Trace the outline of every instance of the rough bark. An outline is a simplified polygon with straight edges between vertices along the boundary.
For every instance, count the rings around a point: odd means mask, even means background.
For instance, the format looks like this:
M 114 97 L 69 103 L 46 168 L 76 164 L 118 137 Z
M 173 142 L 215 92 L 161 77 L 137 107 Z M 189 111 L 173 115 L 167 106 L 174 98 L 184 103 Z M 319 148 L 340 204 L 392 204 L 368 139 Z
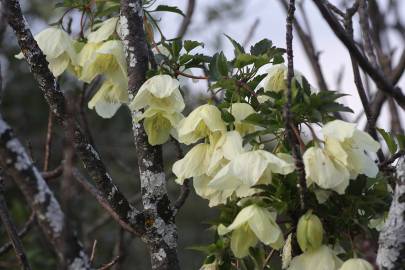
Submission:
M 45 56 L 38 46 L 21 11 L 19 1 L 15 0 L 2 0 L 8 22 L 15 32 L 19 45 L 30 67 L 32 73 L 37 81 L 56 120 L 67 128 L 67 123 L 65 115 L 65 99 L 63 94 L 56 79 L 50 71 Z M 115 185 L 98 153 L 90 143 L 82 130 L 77 120 L 74 122 L 74 144 L 76 152 L 82 161 L 88 173 L 112 208 L 116 214 L 114 218 L 119 218 L 118 222 L 129 223 L 130 218 L 133 228 L 140 234 L 142 234 L 143 228 L 143 215 L 129 204 L 127 200 Z
M 402 157 L 398 164 L 396 179 L 397 180 L 393 199 L 386 222 L 379 236 L 379 248 L 377 258 L 377 262 L 380 268 L 385 270 L 404 269 L 405 265 L 405 159 Z
M 52 192 L 36 167 L 34 166 L 20 142 L 15 137 L 12 130 L 4 120 L 0 119 L 0 163 L 5 172 L 12 177 L 24 195 L 26 200 L 30 206 L 35 212 L 39 225 L 49 241 L 53 246 L 64 268 L 75 270 L 91 269 L 89 260 L 81 245 L 77 240 L 74 232 L 65 224 L 65 216 L 61 209 L 60 205 Z
M 151 259 L 152 269 L 161 269 L 174 270 L 179 269 L 179 264 L 177 256 L 177 230 L 174 221 L 174 212 L 167 194 L 166 185 L 166 179 L 163 166 L 162 153 L 161 146 L 152 146 L 148 144 L 148 139 L 142 124 L 134 123 L 133 128 L 135 143 L 140 174 L 142 197 L 145 219 L 145 225 L 146 233 L 142 238 L 149 248 Z M 129 93 L 130 100 L 132 100 L 140 87 L 144 82 L 149 63 L 149 53 L 143 23 L 144 16 L 141 0 L 122 0 L 120 21 L 121 25 L 121 36 L 124 46 L 128 63 Z

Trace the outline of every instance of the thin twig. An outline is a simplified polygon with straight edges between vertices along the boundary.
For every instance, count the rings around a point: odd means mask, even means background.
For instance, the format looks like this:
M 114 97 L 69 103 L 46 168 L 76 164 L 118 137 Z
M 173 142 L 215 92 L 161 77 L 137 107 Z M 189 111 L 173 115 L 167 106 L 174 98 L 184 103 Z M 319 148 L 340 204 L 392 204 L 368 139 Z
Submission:
M 90 263 L 94 263 L 93 262 L 95 258 L 97 243 L 98 243 L 97 239 L 95 239 L 92 246 L 92 250 L 90 258 Z
M 188 0 L 188 4 L 186 13 L 178 32 L 177 36 L 180 38 L 182 38 L 186 33 L 191 23 L 192 18 L 194 11 L 196 3 L 196 0 Z
M 0 217 L 3 223 L 5 229 L 11 241 L 13 247 L 16 254 L 17 259 L 22 269 L 27 270 L 31 269 L 21 241 L 18 235 L 16 227 L 11 218 L 3 193 L 4 193 L 3 180 L 3 176 L 0 176 Z
M 405 150 L 399 150 L 398 152 L 394 154 L 389 158 L 383 162 L 379 165 L 380 168 L 384 168 L 391 164 L 396 160 L 399 158 L 400 158 L 405 155 Z
M 96 269 L 99 270 L 106 270 L 108 269 L 114 265 L 119 261 L 120 257 L 118 256 L 116 256 L 112 261 Z
M 53 115 L 51 111 L 49 111 L 48 119 L 47 132 L 46 137 L 45 150 L 43 167 L 43 171 L 46 172 L 48 171 L 50 159 L 51 159 L 51 148 L 52 144 L 53 126 Z
M 260 23 L 260 19 L 258 18 L 256 18 L 254 22 L 250 28 L 248 32 L 248 34 L 245 39 L 243 43 L 242 44 L 243 47 L 246 47 L 250 41 L 253 37 L 256 30 Z

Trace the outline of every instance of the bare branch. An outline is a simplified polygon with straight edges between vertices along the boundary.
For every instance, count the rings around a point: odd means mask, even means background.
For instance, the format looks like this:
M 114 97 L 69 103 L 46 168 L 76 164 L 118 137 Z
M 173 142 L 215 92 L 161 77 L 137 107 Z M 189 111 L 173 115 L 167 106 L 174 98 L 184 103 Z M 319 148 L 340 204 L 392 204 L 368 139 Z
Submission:
M 19 263 L 22 269 L 27 270 L 31 269 L 21 241 L 17 232 L 16 227 L 11 218 L 3 193 L 4 193 L 4 189 L 3 176 L 1 176 L 0 183 L 0 217 L 3 223 L 5 229 L 10 239 L 15 252 Z
M 178 32 L 177 36 L 181 38 L 185 35 L 190 25 L 194 11 L 196 3 L 196 0 L 188 0 L 188 4 L 186 13 Z

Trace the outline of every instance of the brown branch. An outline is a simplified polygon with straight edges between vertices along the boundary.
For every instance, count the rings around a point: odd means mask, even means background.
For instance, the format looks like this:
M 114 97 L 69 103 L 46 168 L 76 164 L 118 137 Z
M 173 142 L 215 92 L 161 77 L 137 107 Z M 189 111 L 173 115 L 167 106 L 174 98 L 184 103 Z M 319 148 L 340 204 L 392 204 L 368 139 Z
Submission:
M 188 4 L 186 13 L 178 32 L 177 36 L 180 38 L 183 38 L 187 31 L 191 23 L 192 17 L 195 9 L 196 1 L 197 0 L 188 0 Z
M 116 256 L 112 261 L 96 269 L 99 270 L 106 270 L 113 266 L 120 260 L 120 256 Z
M 287 80 L 287 101 L 284 107 L 284 114 L 285 128 L 287 132 L 287 138 L 292 150 L 293 155 L 298 174 L 299 179 L 298 184 L 300 195 L 300 201 L 301 211 L 304 212 L 306 208 L 306 181 L 301 152 L 299 146 L 299 142 L 296 140 L 292 126 L 294 126 L 292 114 L 291 110 L 292 102 L 292 84 L 294 75 L 293 52 L 293 47 L 292 43 L 293 39 L 293 29 L 295 6 L 295 0 L 289 0 L 286 23 L 286 48 L 288 65 Z
M 250 41 L 253 37 L 256 30 L 260 23 L 260 19 L 258 18 L 256 18 L 254 22 L 251 26 L 245 39 L 242 44 L 243 47 L 246 47 Z
M 400 87 L 396 87 L 387 79 L 386 79 L 380 70 L 375 68 L 360 51 L 353 40 L 347 35 L 345 31 L 340 24 L 325 6 L 323 0 L 313 0 L 314 4 L 315 3 L 322 15 L 336 35 L 346 47 L 348 51 L 357 61 L 359 65 L 373 80 L 379 88 L 382 91 L 386 94 L 393 97 L 400 106 L 405 109 L 405 95 L 401 91 Z
M 51 149 L 53 130 L 53 116 L 52 112 L 49 112 L 48 121 L 46 138 L 45 149 L 44 160 L 43 167 L 43 171 L 46 172 L 48 171 L 50 159 L 51 159 Z
M 36 222 L 35 213 L 33 212 L 23 226 L 18 232 L 18 236 L 19 238 L 23 238 L 31 229 L 35 223 Z M 9 242 L 0 247 L 0 256 L 8 252 L 13 247 L 11 242 Z
M 16 254 L 17 259 L 22 269 L 26 270 L 30 270 L 31 268 L 29 263 L 21 241 L 17 232 L 16 227 L 11 218 L 3 193 L 4 193 L 4 189 L 3 176 L 1 176 L 0 183 L 0 217 L 7 233 L 11 241 L 13 247 Z
M 60 165 L 54 169 L 50 171 L 45 172 L 41 172 L 42 177 L 46 180 L 48 180 L 56 178 L 62 175 L 63 173 L 63 165 Z
M 19 45 L 30 67 L 32 72 L 40 87 L 56 120 L 66 128 L 67 124 L 65 117 L 65 99 L 57 81 L 50 71 L 45 56 L 37 45 L 22 13 L 18 0 L 8 0 L 10 1 L 1 0 L 5 8 L 8 22 L 14 31 L 16 35 Z M 98 153 L 88 140 L 77 121 L 75 121 L 74 134 L 74 143 L 76 152 L 82 161 L 86 169 L 98 188 L 116 213 L 118 213 L 121 219 L 129 222 L 129 217 L 135 217 L 139 212 L 129 204 L 127 200 L 114 184 L 111 177 L 108 172 Z M 142 231 L 142 220 L 138 221 L 132 220 L 133 225 L 137 230 Z

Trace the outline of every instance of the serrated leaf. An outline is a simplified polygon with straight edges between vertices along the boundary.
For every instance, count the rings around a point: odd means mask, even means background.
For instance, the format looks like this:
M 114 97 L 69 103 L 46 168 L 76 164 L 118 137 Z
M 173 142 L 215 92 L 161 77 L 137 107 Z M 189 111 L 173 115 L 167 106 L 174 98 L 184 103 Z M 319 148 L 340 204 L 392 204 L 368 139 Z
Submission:
M 272 41 L 267 39 L 263 39 L 255 44 L 256 45 L 251 46 L 250 51 L 251 54 L 254 55 L 258 56 L 264 54 L 266 54 L 272 47 Z
M 253 55 L 242 53 L 236 56 L 235 65 L 236 68 L 242 68 L 246 66 L 254 63 L 256 59 L 257 58 Z
M 185 40 L 183 45 L 185 50 L 188 52 L 189 52 L 194 49 L 200 46 L 203 47 L 204 47 L 204 43 L 203 43 L 196 41 L 189 40 Z
M 234 48 L 234 52 L 235 56 L 239 55 L 240 54 L 245 53 L 244 48 L 237 42 L 229 36 L 225 34 L 225 36 L 229 39 L 232 44 Z
M 393 154 L 395 153 L 397 149 L 397 145 L 394 138 L 387 132 L 383 129 L 377 128 L 378 131 L 381 135 L 385 141 L 389 150 L 391 154 Z
M 235 121 L 235 119 L 233 115 L 227 110 L 226 109 L 222 109 L 221 112 L 221 116 L 224 121 L 228 123 L 231 123 Z
M 222 76 L 228 76 L 228 62 L 226 57 L 222 51 L 218 56 L 217 59 L 217 68 L 219 72 Z
M 155 10 L 151 11 L 152 12 L 170 12 L 178 14 L 184 17 L 185 17 L 185 15 L 178 7 L 174 6 L 162 5 L 158 5 Z

